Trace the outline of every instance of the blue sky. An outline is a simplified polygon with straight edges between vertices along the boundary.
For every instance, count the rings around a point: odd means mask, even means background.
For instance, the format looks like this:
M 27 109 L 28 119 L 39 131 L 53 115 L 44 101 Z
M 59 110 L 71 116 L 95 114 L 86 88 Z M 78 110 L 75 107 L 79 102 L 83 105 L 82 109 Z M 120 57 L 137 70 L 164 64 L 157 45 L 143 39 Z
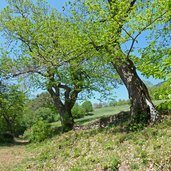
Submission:
M 128 94 L 126 89 L 125 86 L 119 86 L 119 88 L 115 89 L 114 92 L 114 97 L 115 95 L 117 100 L 120 99 L 128 99 Z M 48 0 L 48 2 L 49 2 L 51 6 L 56 8 L 60 11 L 62 12 L 62 7 L 65 3 L 66 2 L 70 0 Z M 154 85 L 162 81 L 158 79 L 155 79 L 151 77 L 148 79 L 142 76 L 140 72 L 138 72 L 138 73 L 141 78 L 142 79 L 147 81 L 147 80 L 154 84 Z M 146 33 L 144 33 L 141 37 L 140 35 L 139 42 L 138 46 L 144 46 L 146 43 L 144 37 Z M 0 0 L 1 1 L 0 4 L 0 9 L 4 8 L 6 4 L 5 0 Z M 98 102 L 99 95 L 97 94 L 94 95 L 98 98 L 92 99 L 92 102 Z M 2 43 L 2 39 L 0 39 L 0 43 Z

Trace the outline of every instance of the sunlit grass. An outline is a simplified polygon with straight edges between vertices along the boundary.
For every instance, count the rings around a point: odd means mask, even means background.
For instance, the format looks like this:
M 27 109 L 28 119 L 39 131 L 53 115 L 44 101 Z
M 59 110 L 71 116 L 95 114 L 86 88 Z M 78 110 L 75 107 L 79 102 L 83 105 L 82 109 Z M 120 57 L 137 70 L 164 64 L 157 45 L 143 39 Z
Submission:
M 161 170 L 161 168 L 166 171 L 171 169 L 170 151 L 171 143 L 171 115 L 168 115 L 163 121 L 159 123 L 152 127 L 147 127 L 142 130 L 134 132 L 126 132 L 122 131 L 120 126 L 101 129 L 94 129 L 75 131 L 71 131 L 55 137 L 51 139 L 38 144 L 32 144 L 26 147 L 26 151 L 31 152 L 32 156 L 22 162 L 12 169 L 19 170 L 25 170 L 28 168 L 31 170 L 53 170 L 82 171 L 105 170 L 109 169 L 117 170 L 117 168 L 122 166 L 127 161 L 129 168 L 135 171 L 145 171 L 151 168 L 154 170 Z
M 152 169 L 153 170 L 171 170 L 171 155 L 170 151 L 171 143 L 171 115 L 166 115 L 163 120 L 152 127 L 145 127 L 144 129 L 133 132 L 129 132 L 125 131 L 126 123 L 121 126 L 113 126 L 105 128 L 100 128 L 85 130 L 72 131 L 55 136 L 42 142 L 21 147 L 23 152 L 18 155 L 17 151 L 21 148 L 15 146 L 11 147 L 0 147 L 0 154 L 4 149 L 13 157 L 19 159 L 16 164 L 13 162 L 9 162 L 8 165 L 3 165 L 0 170 L 7 171 L 41 170 L 54 170 L 79 171 L 108 170 L 106 169 L 116 170 L 121 167 L 126 163 L 131 170 L 136 171 L 144 171 Z M 122 105 L 124 106 L 112 107 L 107 107 L 94 110 L 94 115 L 93 115 L 77 120 L 77 122 L 87 123 L 89 121 L 101 117 L 110 115 L 130 109 L 128 105 Z M 60 122 L 51 124 L 54 127 L 59 126 Z M 157 101 L 158 104 L 163 101 Z M 12 154 L 8 152 L 13 151 Z

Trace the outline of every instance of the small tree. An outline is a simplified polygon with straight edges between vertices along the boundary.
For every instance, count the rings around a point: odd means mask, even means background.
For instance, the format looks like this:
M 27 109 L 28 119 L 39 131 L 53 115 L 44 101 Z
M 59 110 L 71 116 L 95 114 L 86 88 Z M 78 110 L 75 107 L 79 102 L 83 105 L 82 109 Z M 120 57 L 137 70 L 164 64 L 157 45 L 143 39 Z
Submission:
M 51 129 L 49 124 L 47 122 L 40 120 L 38 121 L 29 129 L 25 131 L 24 136 L 26 138 L 33 142 L 40 142 L 44 140 L 52 135 L 52 129 Z
M 72 113 L 75 120 L 76 119 L 81 118 L 85 116 L 85 109 L 81 106 L 80 106 L 76 103 L 72 109 Z
M 85 111 L 87 115 L 88 113 L 93 111 L 93 106 L 91 102 L 87 100 L 88 101 L 85 101 L 82 105 L 82 107 Z

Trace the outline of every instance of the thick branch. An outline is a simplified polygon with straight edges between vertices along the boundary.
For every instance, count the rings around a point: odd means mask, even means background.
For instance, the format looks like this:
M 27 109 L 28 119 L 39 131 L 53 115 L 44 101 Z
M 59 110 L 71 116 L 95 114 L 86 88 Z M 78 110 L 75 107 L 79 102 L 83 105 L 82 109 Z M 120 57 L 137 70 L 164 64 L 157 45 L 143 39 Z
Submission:
M 24 71 L 20 71 L 17 73 L 12 73 L 11 76 L 7 76 L 6 75 L 5 79 L 9 79 L 11 77 L 13 78 L 16 77 L 27 74 L 32 73 L 36 73 L 44 77 L 45 77 L 45 73 L 44 75 L 43 73 L 39 71 L 34 68 L 28 68 Z
M 60 93 L 59 88 L 55 86 L 56 87 L 53 87 L 52 86 L 48 88 L 48 91 L 53 99 L 55 106 L 57 106 L 57 110 L 59 110 L 63 108 L 64 108 L 64 106 L 61 100 L 60 99 Z M 53 89 L 53 88 L 55 89 L 55 93 Z

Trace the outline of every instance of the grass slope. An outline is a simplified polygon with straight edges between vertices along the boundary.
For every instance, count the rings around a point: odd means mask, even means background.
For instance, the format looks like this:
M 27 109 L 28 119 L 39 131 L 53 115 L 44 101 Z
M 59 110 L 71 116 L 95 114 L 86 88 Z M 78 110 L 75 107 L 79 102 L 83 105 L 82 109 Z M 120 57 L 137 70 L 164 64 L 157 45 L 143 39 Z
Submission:
M 84 117 L 85 118 L 81 118 L 76 120 L 76 124 L 86 124 L 92 121 L 105 116 L 108 116 L 116 114 L 122 111 L 128 111 L 129 109 L 129 105 L 123 105 L 119 106 L 115 106 L 105 107 L 97 109 L 96 108 L 93 112 L 93 115 L 89 115 Z
M 100 129 L 96 129 L 72 131 L 54 137 L 41 143 L 22 146 L 0 146 L 0 170 L 5 171 L 23 171 L 28 170 L 35 171 L 39 170 L 70 171 L 89 171 L 93 170 L 100 171 L 115 170 L 119 167 L 120 171 L 132 170 L 143 171 L 153 170 L 166 171 L 171 171 L 171 115 L 167 115 L 164 120 L 153 127 L 148 127 L 143 130 L 135 132 L 127 132 L 123 130 L 124 125 Z M 129 109 L 129 106 L 125 105 L 124 106 L 108 107 L 94 110 L 94 115 L 85 117 L 76 121 L 80 124 L 85 124 L 100 117 L 115 114 L 121 111 L 125 111 Z M 162 101 L 157 101 L 158 104 Z
M 8 170 L 23 171 L 27 170 L 36 171 L 48 170 L 53 171 L 90 171 L 97 170 L 95 171 L 114 170 L 112 171 L 118 170 L 118 167 L 121 171 L 124 170 L 147 171 L 151 169 L 155 170 L 164 171 L 171 171 L 171 150 L 170 152 L 171 144 L 171 115 L 168 115 L 159 123 L 152 127 L 148 127 L 143 130 L 135 132 L 125 132 L 123 128 L 124 125 L 120 126 L 101 129 L 82 130 L 76 131 L 71 131 L 67 133 L 57 136 L 51 139 L 38 144 L 31 144 L 26 146 L 25 149 L 24 158 L 21 162 L 16 164 L 16 166 L 12 165 L 12 166 L 9 165 L 0 170 Z M 28 157 L 25 156 L 28 152 Z M 30 157 L 30 153 L 32 154 Z

